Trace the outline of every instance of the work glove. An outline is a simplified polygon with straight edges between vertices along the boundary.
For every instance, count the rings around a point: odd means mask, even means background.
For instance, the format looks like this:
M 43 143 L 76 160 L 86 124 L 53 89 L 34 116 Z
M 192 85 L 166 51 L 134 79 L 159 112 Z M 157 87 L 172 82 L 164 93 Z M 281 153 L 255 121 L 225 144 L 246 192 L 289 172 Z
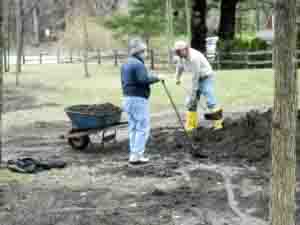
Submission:
M 181 80 L 180 79 L 176 79 L 176 85 L 179 85 L 177 86 L 181 85 Z

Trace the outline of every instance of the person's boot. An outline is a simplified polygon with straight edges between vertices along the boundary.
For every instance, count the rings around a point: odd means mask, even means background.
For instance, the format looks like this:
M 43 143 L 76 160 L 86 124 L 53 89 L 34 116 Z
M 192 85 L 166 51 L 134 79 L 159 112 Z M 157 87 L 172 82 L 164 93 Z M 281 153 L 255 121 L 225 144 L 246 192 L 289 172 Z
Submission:
M 211 112 L 210 113 L 205 115 L 205 118 L 212 121 L 213 127 L 214 130 L 218 130 L 223 128 L 223 109 L 215 107 L 216 108 L 211 109 Z
M 213 126 L 214 130 L 218 130 L 223 128 L 223 119 L 219 119 L 221 120 L 214 120 L 213 122 Z
M 187 131 L 191 131 L 197 128 L 198 126 L 198 116 L 197 112 L 191 111 L 187 111 L 186 114 L 186 122 L 185 127 Z

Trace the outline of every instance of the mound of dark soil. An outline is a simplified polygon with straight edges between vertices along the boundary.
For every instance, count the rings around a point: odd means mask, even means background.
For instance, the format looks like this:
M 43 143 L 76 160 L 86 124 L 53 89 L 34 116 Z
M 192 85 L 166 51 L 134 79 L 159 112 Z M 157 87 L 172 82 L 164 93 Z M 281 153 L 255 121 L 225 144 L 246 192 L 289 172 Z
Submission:
M 271 125 L 272 115 L 271 110 L 264 113 L 260 113 L 256 111 L 252 111 L 248 113 L 243 117 L 237 120 L 232 120 L 226 119 L 224 122 L 224 129 L 215 131 L 204 128 L 200 128 L 193 133 L 193 138 L 198 147 L 192 154 L 196 157 L 206 155 L 211 159 L 220 160 L 225 158 L 232 159 L 241 159 L 250 162 L 256 162 L 271 158 L 270 157 Z M 300 151 L 300 134 L 298 131 L 297 135 L 297 151 Z M 299 131 L 300 128 L 300 120 L 298 120 L 297 127 Z
M 187 144 L 186 146 L 186 137 L 182 132 L 175 129 L 166 127 L 153 130 L 151 141 L 149 144 L 150 150 L 153 153 L 165 154 L 167 156 L 171 156 L 181 161 L 185 151 L 185 150 L 191 152 L 194 157 L 204 160 L 208 160 L 218 162 L 240 162 L 241 164 L 248 163 L 258 163 L 266 168 L 271 158 L 271 145 L 271 126 L 272 114 L 270 110 L 263 113 L 256 111 L 251 111 L 244 116 L 237 119 L 225 119 L 223 129 L 215 131 L 211 129 L 202 127 L 193 132 L 192 137 L 195 147 L 192 151 Z M 297 152 L 300 152 L 300 132 L 297 132 Z M 300 131 L 300 117 L 298 116 L 297 130 Z

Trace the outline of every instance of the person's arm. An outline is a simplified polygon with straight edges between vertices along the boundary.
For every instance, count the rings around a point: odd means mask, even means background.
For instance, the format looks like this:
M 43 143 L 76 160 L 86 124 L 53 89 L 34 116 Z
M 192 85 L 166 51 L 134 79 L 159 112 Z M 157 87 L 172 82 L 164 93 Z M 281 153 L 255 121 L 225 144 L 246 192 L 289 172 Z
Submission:
M 160 81 L 160 79 L 156 76 L 153 74 L 148 72 L 144 65 L 140 64 L 138 64 L 136 68 L 136 74 L 137 82 L 143 84 L 152 84 Z
M 176 68 L 176 83 L 179 84 L 181 83 L 181 78 L 184 71 L 184 66 L 181 60 L 180 59 L 177 63 Z
M 149 79 L 151 84 L 153 84 L 159 82 L 161 80 L 163 80 L 157 75 L 156 75 L 153 73 L 149 71 L 148 74 Z

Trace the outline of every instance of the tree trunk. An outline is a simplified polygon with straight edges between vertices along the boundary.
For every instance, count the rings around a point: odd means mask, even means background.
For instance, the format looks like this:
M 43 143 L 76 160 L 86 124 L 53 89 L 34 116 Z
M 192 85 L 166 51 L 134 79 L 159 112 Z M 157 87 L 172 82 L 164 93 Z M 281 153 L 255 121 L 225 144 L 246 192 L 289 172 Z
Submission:
M 5 72 L 8 72 L 8 52 L 9 32 L 8 33 L 9 27 L 9 1 L 4 1 L 2 5 L 2 8 L 7 10 L 3 10 L 2 13 L 2 25 L 1 30 L 3 34 L 2 41 L 3 39 L 3 46 L 4 50 L 3 55 L 3 67 Z
M 172 0 L 167 0 L 166 3 L 166 10 L 167 24 L 167 28 L 168 34 L 167 32 L 168 44 L 168 67 L 169 71 L 171 69 L 172 61 L 172 55 L 171 51 L 174 40 L 174 36 L 173 19 L 173 11 Z
M 189 45 L 191 42 L 191 19 L 190 4 L 190 0 L 185 0 L 185 13 L 186 19 L 187 33 Z
M 17 54 L 16 73 L 16 85 L 20 84 L 19 83 L 19 74 L 21 71 L 22 59 L 23 51 L 24 35 L 23 16 L 23 0 L 15 0 L 16 16 L 16 27 L 17 45 L 16 43 L 17 49 Z
M 89 71 L 88 68 L 88 58 L 89 42 L 88 31 L 87 27 L 87 23 L 86 19 L 87 20 L 86 16 L 83 16 L 83 21 L 82 19 L 83 23 L 82 22 L 83 30 L 84 47 L 83 56 L 83 61 L 84 67 L 85 77 L 90 77 Z
M 12 9 L 13 1 L 8 1 L 4 7 L 2 8 L 6 9 L 7 13 L 7 25 L 6 23 L 7 27 L 6 26 L 7 38 L 6 44 L 7 52 L 7 58 L 5 68 L 5 72 L 10 72 L 10 55 L 11 37 L 11 33 L 12 21 L 11 23 L 12 15 Z
M 272 138 L 271 142 L 272 154 L 272 176 L 271 185 L 272 189 L 271 214 L 272 225 L 295 225 L 295 212 L 296 208 L 295 201 L 296 177 L 296 128 L 298 103 L 297 98 L 297 81 L 296 58 L 296 7 L 296 0 L 275 0 L 275 33 L 274 52 L 275 90 L 272 126 Z
M 7 65 L 7 44 L 8 40 L 7 33 L 7 17 L 4 12 L 3 10 L 1 16 L 2 16 L 1 25 L 1 30 L 2 34 L 1 41 L 4 43 L 1 43 L 2 53 L 1 52 L 1 57 L 3 57 L 3 59 L 2 63 L 3 63 L 2 67 L 5 72 L 8 72 L 6 71 Z M 4 4 L 5 3 L 2 3 L 2 7 L 4 10 L 4 6 L 6 8 Z
M 191 23 L 191 29 L 192 35 L 191 46 L 196 49 L 201 51 L 203 53 L 207 52 L 206 51 L 206 47 L 207 27 L 206 22 L 207 8 L 207 4 L 206 0 L 193 0 L 192 8 Z
M 12 14 L 11 10 L 11 6 L 12 2 L 10 0 L 10 3 L 8 7 L 9 7 L 8 10 L 8 22 L 7 37 L 8 37 L 7 44 L 7 71 L 5 72 L 10 72 L 10 56 L 11 40 L 11 14 Z
M 3 41 L 3 32 L 0 32 L 0 124 L 2 124 L 2 101 L 3 103 L 2 94 L 3 76 L 3 58 L 2 56 L 4 48 Z M 0 5 L 0 30 L 2 30 L 3 22 L 3 3 L 1 0 Z M 0 165 L 2 161 L 2 129 L 0 131 Z M 2 127 L 2 125 L 0 126 Z
M 261 16 L 261 10 L 259 2 L 257 0 L 256 5 L 256 31 L 260 31 L 260 26 L 261 28 L 260 24 Z
M 33 23 L 34 39 L 34 45 L 39 46 L 40 42 L 40 30 L 39 13 L 39 9 L 36 7 L 35 6 L 32 12 L 33 14 Z
M 221 3 L 221 13 L 219 27 L 219 38 L 223 40 L 233 40 L 235 35 L 235 25 L 236 11 L 236 7 L 239 0 L 222 0 Z

